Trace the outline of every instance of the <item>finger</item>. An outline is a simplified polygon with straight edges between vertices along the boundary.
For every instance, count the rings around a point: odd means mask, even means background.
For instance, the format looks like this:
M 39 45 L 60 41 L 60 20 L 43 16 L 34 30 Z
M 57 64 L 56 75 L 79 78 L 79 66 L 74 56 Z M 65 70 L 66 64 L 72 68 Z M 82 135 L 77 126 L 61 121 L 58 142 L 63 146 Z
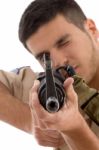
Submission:
M 33 92 L 37 92 L 38 89 L 40 84 L 39 80 L 35 80 L 33 86 L 29 92 L 29 106 L 31 107 L 32 106 L 32 102 Z
M 70 77 L 66 79 L 64 83 L 64 87 L 67 95 L 67 97 L 72 103 L 76 103 L 74 102 L 77 101 L 77 95 L 75 91 L 74 92 L 73 83 L 74 82 L 73 78 Z
M 33 122 L 33 126 L 35 127 L 39 127 L 39 123 L 37 115 L 34 110 L 32 110 Z
M 38 95 L 35 91 L 32 96 L 32 107 L 35 111 L 37 115 L 40 119 L 43 119 L 47 116 L 45 115 L 50 115 L 48 113 L 43 107 L 40 103 L 38 96 Z
M 39 88 L 40 82 L 39 80 L 35 80 L 33 86 L 31 90 L 31 92 L 37 92 L 38 88 Z
M 53 130 L 43 130 L 39 128 L 35 128 L 35 137 L 40 145 L 45 146 L 49 146 L 53 147 L 60 146 L 64 144 L 63 138 L 61 136 L 57 131 Z
M 32 117 L 33 124 L 33 128 L 34 128 L 37 127 L 41 129 L 46 130 L 47 128 L 46 124 L 41 120 L 39 119 L 36 113 L 33 109 L 31 109 Z M 34 129 L 33 129 L 33 133 L 34 133 Z
M 29 104 L 32 109 L 33 109 L 34 106 L 32 105 L 34 105 L 33 102 L 34 101 L 39 101 L 37 91 L 39 87 L 40 83 L 39 80 L 35 80 L 33 86 L 30 91 L 29 96 Z M 38 104 L 39 104 L 39 103 L 38 102 Z
M 37 128 L 36 126 L 35 131 L 38 135 L 38 136 L 46 139 L 44 140 L 48 140 L 45 138 L 50 138 L 52 141 L 52 137 L 54 139 L 58 139 L 62 136 L 61 135 L 57 130 L 53 130 L 49 129 L 44 130 L 38 127 Z
M 47 126 L 44 121 L 39 118 L 38 117 L 35 111 L 35 118 L 37 122 L 37 126 L 38 125 L 40 129 L 46 130 L 47 128 Z

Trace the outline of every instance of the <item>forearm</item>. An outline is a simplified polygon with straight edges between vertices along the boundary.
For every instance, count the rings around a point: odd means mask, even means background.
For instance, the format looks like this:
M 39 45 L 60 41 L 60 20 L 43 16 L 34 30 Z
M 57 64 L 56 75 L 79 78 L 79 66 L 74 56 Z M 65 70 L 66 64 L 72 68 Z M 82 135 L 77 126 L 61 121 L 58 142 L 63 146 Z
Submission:
M 87 124 L 81 116 L 81 122 L 82 122 L 80 127 L 78 128 L 74 131 L 70 132 L 71 131 L 64 133 L 62 133 L 63 136 L 65 140 L 69 141 L 70 145 L 72 148 L 74 150 L 75 147 L 75 150 L 89 150 L 87 149 L 94 150 L 99 150 L 99 140 L 96 136 L 91 130 L 88 126 Z
M 28 105 L 22 102 L 10 94 L 9 90 L 2 84 L 0 82 L 0 120 L 4 121 L 16 127 L 29 133 L 31 133 L 31 116 L 30 109 Z

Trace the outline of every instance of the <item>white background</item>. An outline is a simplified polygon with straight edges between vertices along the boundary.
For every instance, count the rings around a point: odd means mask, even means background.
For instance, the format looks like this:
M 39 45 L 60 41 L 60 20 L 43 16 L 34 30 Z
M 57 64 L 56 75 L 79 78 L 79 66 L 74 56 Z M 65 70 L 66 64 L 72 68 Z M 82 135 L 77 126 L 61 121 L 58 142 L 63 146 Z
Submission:
M 19 41 L 18 38 L 18 26 L 20 17 L 25 8 L 31 1 L 32 0 L 0 0 L 0 69 L 6 70 L 8 71 L 13 69 L 17 67 L 26 66 L 28 65 L 31 66 L 34 71 L 40 71 L 41 69 L 41 67 L 40 66 L 31 54 L 28 53 Z M 16 149 L 22 150 L 20 149 L 27 150 L 44 150 L 44 148 L 45 147 L 42 147 L 38 146 L 36 142 L 32 136 L 9 125 L 2 122 L 0 122 L 0 149 L 3 150 L 18 150 Z M 85 12 L 88 17 L 93 19 L 96 23 L 97 27 L 99 27 L 99 13 L 98 0 L 77 0 Z M 49 149 L 47 148 L 45 148 L 45 149 Z

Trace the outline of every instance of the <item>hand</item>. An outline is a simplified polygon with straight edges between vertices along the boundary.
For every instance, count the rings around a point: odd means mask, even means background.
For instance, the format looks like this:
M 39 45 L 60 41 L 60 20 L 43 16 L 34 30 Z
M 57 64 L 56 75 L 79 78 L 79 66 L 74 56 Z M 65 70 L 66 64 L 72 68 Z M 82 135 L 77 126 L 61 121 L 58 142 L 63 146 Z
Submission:
M 54 113 L 50 113 L 45 110 L 41 105 L 39 102 L 37 91 L 39 86 L 39 81 L 35 81 L 35 83 L 31 91 L 30 106 L 32 111 L 34 111 L 36 116 L 37 116 L 39 121 L 43 123 L 46 127 L 46 129 L 55 130 L 59 131 L 60 132 L 67 131 L 71 131 L 78 127 L 80 124 L 80 113 L 78 109 L 78 99 L 77 95 L 74 90 L 73 87 L 73 78 L 68 78 L 64 83 L 64 87 L 66 91 L 67 96 L 66 101 L 64 104 L 64 105 L 58 112 Z
M 65 145 L 65 142 L 61 134 L 56 130 L 52 130 L 47 128 L 43 121 L 40 120 L 35 112 L 35 110 L 33 109 L 31 109 L 32 119 L 33 120 L 32 127 L 33 134 L 35 138 L 39 145 L 43 146 L 52 147 L 60 147 Z M 30 92 L 30 107 L 32 102 L 32 100 L 31 102 L 32 96 L 33 91 L 34 91 L 38 88 L 34 86 Z
M 41 127 L 34 127 L 33 131 L 34 129 L 34 136 L 39 145 L 43 146 L 52 147 L 57 147 L 55 148 L 59 147 L 58 148 L 64 145 L 65 143 L 65 142 L 62 136 L 59 132 L 55 130 L 45 129 L 46 130 L 39 128 Z

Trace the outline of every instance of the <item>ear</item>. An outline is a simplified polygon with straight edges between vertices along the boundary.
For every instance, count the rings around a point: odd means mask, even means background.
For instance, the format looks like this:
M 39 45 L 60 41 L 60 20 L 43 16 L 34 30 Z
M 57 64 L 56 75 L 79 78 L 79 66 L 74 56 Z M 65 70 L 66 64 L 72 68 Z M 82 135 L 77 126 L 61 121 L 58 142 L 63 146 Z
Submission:
M 87 19 L 85 22 L 85 29 L 91 33 L 94 37 L 99 39 L 99 32 L 96 26 L 94 21 L 91 19 Z

